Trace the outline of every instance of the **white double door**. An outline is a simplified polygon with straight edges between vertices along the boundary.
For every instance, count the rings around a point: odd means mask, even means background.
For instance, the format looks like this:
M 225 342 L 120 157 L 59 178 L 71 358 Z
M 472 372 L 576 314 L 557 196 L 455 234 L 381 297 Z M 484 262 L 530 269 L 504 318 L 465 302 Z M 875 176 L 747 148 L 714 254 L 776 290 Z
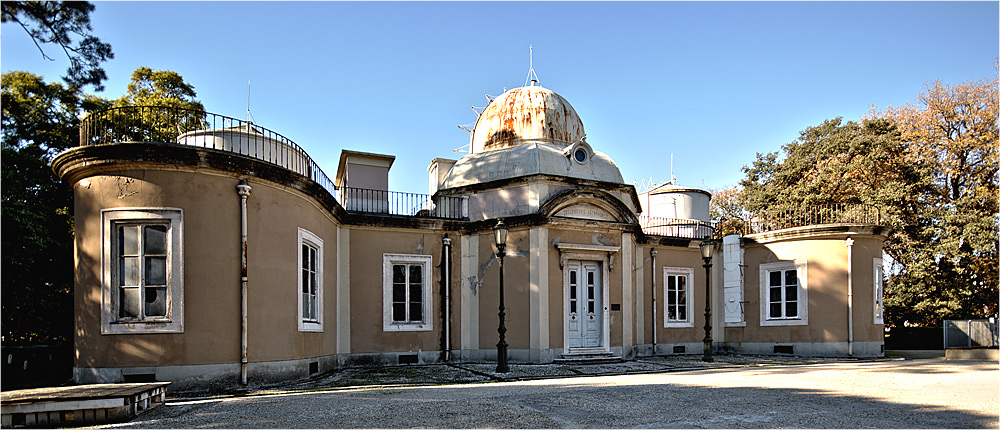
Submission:
M 602 346 L 603 314 L 603 283 L 601 277 L 602 273 L 600 263 L 596 261 L 576 261 L 570 260 L 566 266 L 567 273 L 565 277 L 567 301 L 566 315 L 567 323 L 567 348 L 594 348 Z

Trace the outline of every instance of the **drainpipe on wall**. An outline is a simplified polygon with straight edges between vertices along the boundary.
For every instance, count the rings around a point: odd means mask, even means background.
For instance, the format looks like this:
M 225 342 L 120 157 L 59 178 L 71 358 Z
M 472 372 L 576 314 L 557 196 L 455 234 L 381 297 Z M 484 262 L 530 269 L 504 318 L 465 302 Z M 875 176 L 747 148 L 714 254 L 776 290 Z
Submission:
M 656 272 L 657 274 L 656 256 L 659 252 L 655 249 L 651 249 L 650 253 L 651 257 L 652 271 L 652 346 L 652 355 L 656 357 L 657 353 L 656 349 L 657 343 L 657 317 L 656 294 Z
M 848 355 L 853 357 L 853 282 L 852 259 L 854 240 L 851 238 L 846 239 L 847 253 L 847 273 L 848 279 L 847 286 L 848 330 Z
M 238 195 L 240 196 L 241 216 L 241 385 L 247 385 L 247 366 L 248 362 L 247 347 L 247 316 L 248 312 L 247 299 L 247 284 L 248 280 L 247 271 L 247 257 L 248 253 L 247 228 L 247 199 L 250 194 L 251 188 L 244 179 L 236 186 Z
M 443 246 L 442 253 L 442 261 L 443 269 L 442 284 L 443 304 L 442 308 L 443 316 L 443 323 L 442 327 L 443 335 L 442 343 L 443 359 L 446 362 L 450 361 L 451 351 L 450 339 L 451 335 L 450 318 L 450 264 L 451 246 L 452 240 L 446 235 L 442 239 Z

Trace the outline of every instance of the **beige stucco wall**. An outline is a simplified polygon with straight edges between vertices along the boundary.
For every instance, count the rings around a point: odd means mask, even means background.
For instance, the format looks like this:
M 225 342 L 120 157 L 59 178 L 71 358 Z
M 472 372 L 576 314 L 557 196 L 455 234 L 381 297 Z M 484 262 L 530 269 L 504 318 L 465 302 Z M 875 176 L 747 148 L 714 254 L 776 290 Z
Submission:
M 147 170 L 123 170 L 87 178 L 74 184 L 76 235 L 76 367 L 168 366 L 200 364 L 235 363 L 240 362 L 240 207 L 236 187 L 240 177 L 212 170 Z M 312 199 L 294 190 L 251 179 L 252 190 L 248 202 L 248 356 L 251 362 L 295 359 L 334 354 L 336 342 L 336 225 Z M 101 293 L 101 209 L 124 208 L 181 208 L 183 213 L 184 332 L 172 334 L 126 334 L 102 335 L 100 325 Z M 302 333 L 297 331 L 297 296 L 298 292 L 297 233 L 301 226 L 324 240 L 324 333 Z
M 454 349 L 470 349 L 463 343 L 462 314 L 478 315 L 477 322 L 463 326 L 476 336 L 471 349 L 494 350 L 497 341 L 498 269 L 491 230 L 473 231 L 475 249 L 461 250 L 462 234 L 433 227 L 342 226 L 327 209 L 297 189 L 251 177 L 248 204 L 248 356 L 250 363 L 279 362 L 345 354 L 413 353 L 441 350 L 443 324 L 441 319 L 442 239 L 446 233 L 452 239 L 451 280 L 451 343 Z M 236 191 L 240 176 L 207 168 L 162 169 L 153 165 L 141 169 L 115 171 L 74 183 L 77 240 L 76 317 L 77 366 L 94 368 L 234 364 L 240 361 L 240 201 Z M 532 244 L 531 226 L 514 226 L 509 233 L 505 272 L 506 338 L 512 350 L 527 350 L 538 340 L 537 348 L 559 350 L 565 347 L 563 271 L 556 243 L 622 247 L 608 255 L 612 269 L 608 272 L 609 348 L 652 344 L 654 331 L 658 345 L 699 343 L 704 335 L 705 275 L 698 247 L 637 244 L 620 230 L 598 222 L 552 217 Z M 733 343 L 842 342 L 847 341 L 847 234 L 823 233 L 771 238 L 746 245 L 744 259 L 745 327 L 721 327 L 721 255 L 717 254 L 713 284 L 714 339 Z M 184 332 L 172 334 L 129 334 L 101 335 L 102 208 L 179 208 L 183 210 Z M 383 326 L 383 257 L 383 253 L 431 255 L 429 318 L 434 328 L 426 331 L 384 331 Z M 808 326 L 760 327 L 759 265 L 801 259 L 808 260 Z M 306 229 L 323 240 L 323 332 L 298 332 L 298 228 Z M 881 257 L 882 235 L 853 233 L 854 341 L 881 342 L 882 326 L 873 322 L 873 259 Z M 692 268 L 691 282 L 693 327 L 664 328 L 664 267 Z M 499 204 L 513 204 L 527 194 L 549 191 L 547 184 L 534 184 L 510 191 L 519 197 L 496 195 Z M 533 249 L 549 269 L 534 276 L 546 280 L 544 291 L 531 292 Z M 462 273 L 462 255 L 475 256 L 474 280 Z M 469 309 L 462 309 L 465 287 L 474 290 Z M 650 261 L 650 249 L 658 250 L 655 267 Z M 657 309 L 652 309 L 654 278 Z M 337 308 L 350 310 L 338 316 Z
M 548 234 L 549 238 L 549 243 L 544 244 L 547 254 L 549 270 L 548 279 L 549 291 L 549 302 L 548 311 L 550 316 L 549 321 L 549 347 L 555 349 L 561 349 L 565 347 L 566 342 L 564 337 L 565 311 L 564 297 L 565 291 L 563 270 L 560 266 L 560 252 L 552 246 L 553 241 L 562 241 L 563 230 L 550 229 Z
M 853 294 L 854 310 L 853 314 L 854 336 L 855 341 L 870 341 L 883 342 L 885 334 L 884 329 L 884 324 L 876 324 L 874 320 L 874 279 L 873 260 L 882 258 L 882 250 L 884 238 L 877 236 L 854 236 L 853 254 L 852 259 L 854 277 L 853 286 Z
M 248 201 L 248 358 L 250 362 L 287 360 L 336 354 L 336 324 L 337 234 L 336 225 L 323 209 L 315 205 L 311 199 L 293 190 L 264 183 L 251 181 L 252 191 Z M 298 260 L 298 228 L 307 230 L 323 240 L 323 332 L 298 332 L 298 296 L 302 292 L 297 280 L 301 264 Z
M 120 366 L 142 366 L 157 362 L 167 365 L 239 362 L 239 223 L 226 222 L 239 216 L 234 189 L 237 179 L 217 176 L 201 178 L 186 173 L 147 171 L 119 171 L 116 175 L 96 176 L 74 184 L 76 239 L 76 281 L 74 298 L 76 303 L 76 365 L 91 367 Z M 185 332 L 180 334 L 132 335 L 101 335 L 102 208 L 143 208 L 176 207 L 184 210 L 185 305 L 184 316 Z M 219 245 L 212 250 L 198 244 L 194 237 L 204 237 Z M 235 285 L 235 290 L 215 289 L 215 285 Z M 227 197 L 234 204 L 230 205 L 217 204 Z M 233 244 L 227 251 L 226 243 Z M 211 344 L 214 348 L 202 347 Z
M 441 294 L 442 270 L 442 239 L 446 233 L 442 231 L 410 229 L 351 227 L 350 264 L 351 353 L 358 353 L 440 351 L 442 331 Z M 388 332 L 383 330 L 383 253 L 426 255 L 432 256 L 431 273 L 431 307 L 429 317 L 434 323 L 431 331 L 408 331 Z M 452 238 L 451 283 L 452 312 L 451 319 L 453 349 L 458 347 L 457 341 L 460 337 L 460 328 L 456 323 L 461 320 L 460 300 L 457 295 L 460 279 L 460 261 L 461 249 L 457 234 L 452 233 L 448 236 Z
M 645 299 L 642 304 L 643 319 L 646 327 L 640 343 L 653 344 L 653 335 L 651 330 L 655 327 L 657 344 L 686 343 L 701 342 L 704 336 L 705 285 L 705 272 L 699 248 L 655 245 L 657 246 L 639 247 L 637 258 L 647 260 L 643 278 L 643 295 Z M 687 310 L 694 318 L 693 327 L 664 327 L 665 303 L 665 288 L 663 272 L 665 267 L 689 268 L 693 270 L 693 277 L 690 282 L 689 291 L 694 294 L 692 308 Z M 719 302 L 718 297 L 720 290 L 717 282 L 713 282 L 713 314 L 720 312 L 714 305 Z M 653 278 L 655 274 L 656 315 L 653 314 Z M 652 267 L 651 249 L 657 250 L 656 267 Z
M 505 325 L 507 330 L 505 337 L 510 349 L 529 349 L 530 335 L 529 280 L 530 282 L 529 257 L 530 245 L 529 228 L 514 228 L 509 231 L 504 262 Z M 482 281 L 477 290 L 479 309 L 479 348 L 484 350 L 495 349 L 498 341 L 499 309 L 499 263 L 493 256 L 496 252 L 492 231 L 479 233 L 479 263 L 482 276 Z
M 848 338 L 848 273 L 846 235 L 827 235 L 822 237 L 801 238 L 746 246 L 744 257 L 744 275 L 746 327 L 726 327 L 726 340 L 732 342 L 846 342 Z M 760 326 L 760 264 L 807 259 L 808 326 Z M 852 235 L 854 242 L 852 255 L 854 342 L 877 342 L 882 340 L 882 325 L 874 324 L 873 309 L 873 259 L 881 257 L 882 237 L 870 235 Z
M 549 273 L 549 333 L 550 347 L 556 349 L 565 348 L 564 328 L 565 322 L 565 296 L 563 271 L 560 267 L 561 257 L 559 250 L 554 247 L 554 243 L 566 243 L 592 245 L 622 246 L 622 231 L 598 228 L 580 228 L 558 227 L 549 229 L 549 243 L 544 245 L 548 249 Z M 610 347 L 622 347 L 623 337 L 623 312 L 630 303 L 623 303 L 623 279 L 622 250 L 611 254 L 610 264 L 612 269 L 608 274 L 608 303 L 603 304 L 609 308 L 609 335 Z M 614 305 L 618 305 L 619 310 L 612 310 Z

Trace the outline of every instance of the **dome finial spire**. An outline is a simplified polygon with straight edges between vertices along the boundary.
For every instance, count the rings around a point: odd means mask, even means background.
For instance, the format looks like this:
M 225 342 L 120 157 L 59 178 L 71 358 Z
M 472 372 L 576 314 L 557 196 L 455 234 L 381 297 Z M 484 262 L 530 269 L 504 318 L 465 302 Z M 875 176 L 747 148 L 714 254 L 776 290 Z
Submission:
M 538 78 L 533 69 L 533 49 L 531 45 L 529 45 L 529 72 L 525 82 L 524 86 L 528 86 L 528 82 L 530 81 L 531 86 L 536 86 L 538 83 Z
M 247 122 L 252 123 L 254 119 L 252 116 L 250 109 L 251 82 L 249 78 L 248 80 L 248 94 L 247 98 L 248 100 L 247 105 L 246 118 L 245 116 Z

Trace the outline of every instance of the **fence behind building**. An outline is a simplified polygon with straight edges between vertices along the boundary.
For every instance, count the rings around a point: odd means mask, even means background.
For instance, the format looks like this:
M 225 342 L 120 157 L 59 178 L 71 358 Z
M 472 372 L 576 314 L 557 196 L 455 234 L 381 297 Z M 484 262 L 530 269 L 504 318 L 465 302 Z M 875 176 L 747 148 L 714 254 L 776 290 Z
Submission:
M 984 319 L 978 319 L 974 320 L 944 320 L 944 346 L 946 349 L 951 348 L 968 348 L 985 347 L 990 348 L 998 346 L 998 330 L 996 322 Z

